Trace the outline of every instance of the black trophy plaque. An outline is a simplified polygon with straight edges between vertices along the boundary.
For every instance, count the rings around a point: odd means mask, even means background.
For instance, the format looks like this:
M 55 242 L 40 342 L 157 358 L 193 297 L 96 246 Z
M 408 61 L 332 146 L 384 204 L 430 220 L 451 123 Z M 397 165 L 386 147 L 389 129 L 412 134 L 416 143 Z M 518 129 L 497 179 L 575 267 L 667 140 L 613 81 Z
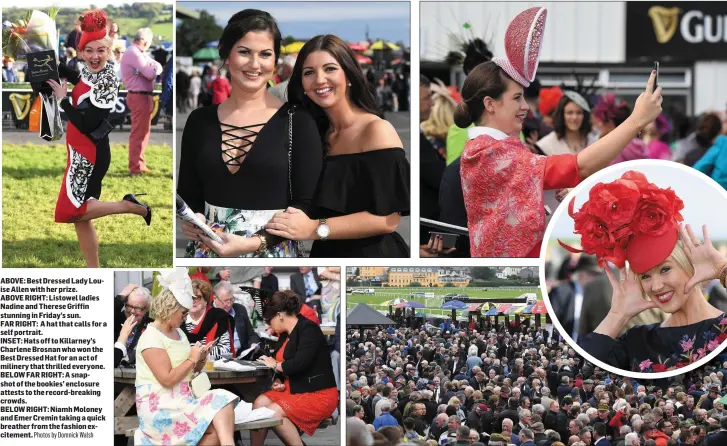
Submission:
M 54 50 L 47 50 L 45 51 L 35 52 L 27 54 L 28 71 L 27 72 L 28 77 L 27 81 L 40 84 L 50 79 L 58 81 L 59 80 L 58 69 Z

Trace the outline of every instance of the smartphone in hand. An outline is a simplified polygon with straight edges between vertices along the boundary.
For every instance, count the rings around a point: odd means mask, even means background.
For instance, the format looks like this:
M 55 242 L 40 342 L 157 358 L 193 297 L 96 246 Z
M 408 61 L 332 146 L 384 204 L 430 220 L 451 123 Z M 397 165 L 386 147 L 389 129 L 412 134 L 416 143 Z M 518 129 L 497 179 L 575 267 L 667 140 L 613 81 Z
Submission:
M 455 248 L 458 237 L 458 234 L 439 232 L 429 231 L 430 238 L 437 236 L 442 236 L 442 249 L 446 249 Z
M 654 61 L 654 68 L 653 68 L 656 73 L 654 85 L 654 91 L 655 91 L 659 84 L 659 63 L 658 61 Z

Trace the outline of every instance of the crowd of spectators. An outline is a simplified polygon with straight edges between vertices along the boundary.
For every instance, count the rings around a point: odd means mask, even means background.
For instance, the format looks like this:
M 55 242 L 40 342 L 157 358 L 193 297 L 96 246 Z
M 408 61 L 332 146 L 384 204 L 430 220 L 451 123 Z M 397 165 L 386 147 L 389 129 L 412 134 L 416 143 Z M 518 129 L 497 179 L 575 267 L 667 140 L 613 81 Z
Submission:
M 536 326 L 528 319 L 520 323 L 479 324 L 460 328 L 447 322 L 437 326 L 425 323 L 419 327 L 348 329 L 346 343 L 347 446 L 417 444 L 421 445 L 556 446 L 652 446 L 693 445 L 708 446 L 727 445 L 727 411 L 724 406 L 727 365 L 718 359 L 690 372 L 666 379 L 642 380 L 614 375 L 583 359 L 548 327 Z

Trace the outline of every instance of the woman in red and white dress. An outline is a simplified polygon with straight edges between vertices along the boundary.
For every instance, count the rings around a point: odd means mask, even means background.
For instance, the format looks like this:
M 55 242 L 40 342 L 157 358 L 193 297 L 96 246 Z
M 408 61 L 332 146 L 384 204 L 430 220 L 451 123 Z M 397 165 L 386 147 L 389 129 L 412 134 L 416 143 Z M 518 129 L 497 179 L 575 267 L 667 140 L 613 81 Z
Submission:
M 464 129 L 475 123 L 475 127 L 468 129 L 469 138 L 461 159 L 461 180 L 467 213 L 472 257 L 539 257 L 541 244 L 546 224 L 546 212 L 543 201 L 543 190 L 574 187 L 583 179 L 608 165 L 635 135 L 661 113 L 661 86 L 654 90 L 655 72 L 651 73 L 646 89 L 637 100 L 633 114 L 615 130 L 577 154 L 563 154 L 546 157 L 533 154 L 518 136 L 529 108 L 522 91 L 535 77 L 543 36 L 547 9 L 535 7 L 525 10 L 516 16 L 508 26 L 505 38 L 506 58 L 497 58 L 479 65 L 470 72 L 463 85 L 462 94 L 463 100 L 455 110 L 455 124 Z
M 110 164 L 110 150 L 108 134 L 111 128 L 106 119 L 114 108 L 118 95 L 119 81 L 115 74 L 114 63 L 108 60 L 112 41 L 107 32 L 106 13 L 100 9 L 85 12 L 80 18 L 82 30 L 78 44 L 79 57 L 83 58 L 85 65 L 80 74 L 62 64 L 58 65 L 61 82 L 47 80 L 68 118 L 67 135 L 66 139 L 68 156 L 66 169 L 55 209 L 55 221 L 59 223 L 73 223 L 87 267 L 99 267 L 99 250 L 97 236 L 91 220 L 114 214 L 135 214 L 143 216 L 148 226 L 151 221 L 151 208 L 139 202 L 133 194 L 128 194 L 119 202 L 102 202 L 98 200 L 101 192 L 101 184 Z M 70 98 L 66 97 L 68 80 L 74 85 Z

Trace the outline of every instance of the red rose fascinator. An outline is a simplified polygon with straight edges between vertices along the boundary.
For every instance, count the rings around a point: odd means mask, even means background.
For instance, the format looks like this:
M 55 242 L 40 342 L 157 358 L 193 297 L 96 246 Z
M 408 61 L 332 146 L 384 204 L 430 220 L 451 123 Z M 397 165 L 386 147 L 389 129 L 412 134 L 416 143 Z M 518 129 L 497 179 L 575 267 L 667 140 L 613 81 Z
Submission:
M 604 266 L 607 261 L 622 269 L 627 260 L 632 271 L 638 274 L 644 273 L 665 260 L 672 252 L 678 240 L 678 224 L 684 220 L 680 212 L 684 207 L 683 202 L 671 188 L 663 189 L 649 182 L 643 174 L 635 171 L 628 171 L 619 179 L 609 183 L 598 183 L 589 191 L 589 200 L 581 206 L 578 212 L 574 212 L 574 199 L 569 204 L 568 211 L 575 224 L 575 233 L 581 234 L 582 251 L 559 242 L 568 251 L 576 253 L 583 252 L 597 256 L 599 265 Z
M 87 12 L 78 18 L 81 23 L 81 30 L 82 32 L 77 47 L 81 52 L 86 44 L 91 41 L 102 39 L 107 35 L 107 19 L 105 11 L 99 9 L 95 9 Z
M 524 87 L 528 87 L 535 77 L 543 41 L 544 29 L 547 12 L 546 8 L 540 7 L 534 7 L 526 10 L 517 15 L 509 24 L 505 36 L 505 42 L 506 58 L 496 57 L 491 59 L 514 80 Z
M 543 88 L 540 90 L 539 97 L 538 109 L 543 116 L 549 116 L 556 108 L 558 103 L 563 95 L 563 92 L 560 87 L 556 86 L 548 88 Z

